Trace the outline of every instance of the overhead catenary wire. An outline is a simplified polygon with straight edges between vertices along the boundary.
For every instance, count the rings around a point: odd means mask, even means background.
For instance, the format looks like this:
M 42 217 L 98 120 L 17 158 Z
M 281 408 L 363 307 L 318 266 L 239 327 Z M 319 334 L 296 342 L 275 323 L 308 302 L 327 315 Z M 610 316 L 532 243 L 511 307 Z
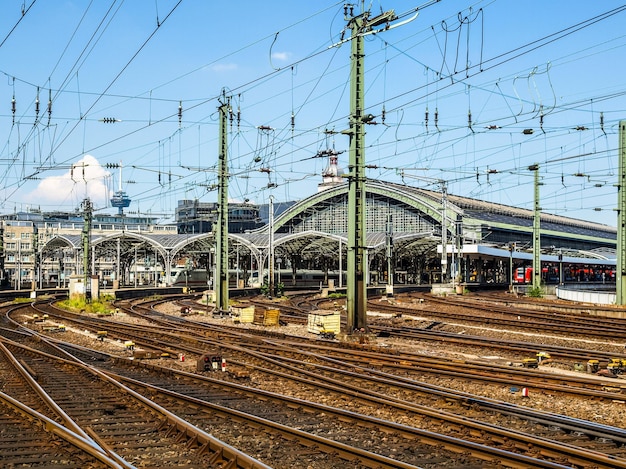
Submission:
M 310 136 L 319 132 L 319 128 L 301 126 L 300 130 L 294 127 L 291 123 L 290 119 L 285 119 L 285 125 L 282 127 L 276 127 L 276 136 L 275 140 L 276 158 L 274 165 L 275 174 L 279 174 L 287 167 L 283 162 L 287 160 L 292 161 L 293 156 L 296 151 L 307 148 L 313 149 L 316 144 L 302 144 L 298 145 L 297 140 L 303 136 Z M 171 99 L 171 102 L 177 104 L 172 107 L 171 114 L 155 120 L 150 119 L 149 126 L 148 124 L 139 129 L 134 129 L 130 132 L 122 133 L 118 133 L 116 138 L 102 143 L 98 145 L 86 145 L 85 152 L 104 149 L 113 143 L 120 143 L 126 139 L 141 132 L 157 124 L 166 123 L 170 121 L 175 122 L 178 126 L 179 130 L 178 137 L 183 140 L 186 132 L 191 128 L 196 129 L 199 125 L 206 126 L 212 125 L 210 122 L 190 121 L 188 126 L 184 125 L 180 126 L 176 106 L 180 101 L 177 97 Z M 456 123 L 452 120 L 450 115 L 446 114 L 446 125 L 441 126 L 442 133 L 437 132 L 437 139 L 441 140 L 441 145 L 437 146 L 432 146 L 432 149 L 425 146 L 425 150 L 430 150 L 434 151 L 434 147 L 445 151 L 446 147 L 450 148 L 457 142 L 462 141 L 462 138 L 453 137 L 454 132 L 462 127 L 462 123 L 457 121 Z M 384 149 L 390 145 L 397 145 L 411 140 L 408 138 L 404 138 L 401 134 L 397 134 L 398 138 L 391 142 L 387 141 L 383 141 L 379 138 L 374 140 L 368 145 L 368 149 L 376 149 L 378 154 L 384 157 Z M 395 101 L 395 112 L 405 112 L 411 104 L 410 99 L 404 99 L 399 95 L 388 96 L 385 94 L 382 104 L 387 106 L 390 99 Z M 323 125 L 329 127 L 340 128 L 345 125 L 346 113 L 336 113 L 335 119 L 324 122 Z M 246 135 L 250 135 L 249 130 L 260 124 L 247 121 L 248 129 L 242 128 L 239 134 L 240 141 L 244 141 Z M 308 99 L 305 99 L 300 107 L 291 105 L 291 109 L 285 109 L 284 112 L 290 115 L 294 109 L 300 109 L 306 113 Z M 261 79 L 257 82 L 247 82 L 251 85 L 238 90 L 246 94 L 258 84 L 264 83 L 265 79 Z M 552 129 L 546 128 L 548 132 L 548 136 L 563 133 L 565 127 L 561 126 L 560 129 L 556 127 Z M 499 132 L 512 134 L 517 131 L 513 126 L 505 125 Z M 197 109 L 211 102 L 211 96 L 203 100 L 198 100 Z M 571 106 L 566 110 L 567 104 L 561 103 L 564 106 L 560 106 L 555 112 L 564 112 L 575 108 Z M 530 122 L 531 115 L 522 115 L 519 123 Z M 294 179 L 291 175 L 293 171 L 285 171 L 284 180 L 286 181 Z M 84 121 L 90 120 L 89 109 L 85 108 L 80 114 L 85 114 Z M 478 138 L 487 132 L 479 131 L 478 127 L 481 123 L 477 122 L 472 128 L 479 133 Z M 388 125 L 395 127 L 394 131 L 400 128 L 397 122 L 395 124 L 392 120 L 386 119 Z M 185 115 L 188 115 L 193 109 L 185 104 Z M 606 129 L 611 133 L 609 122 L 616 122 L 612 119 L 607 119 Z M 386 116 L 393 115 L 393 112 L 390 107 L 386 107 Z M 333 102 L 335 109 L 340 109 L 340 104 L 338 100 Z M 408 126 L 412 124 L 408 119 L 401 123 Z M 397 153 L 395 149 L 392 153 L 402 155 L 405 150 L 398 151 Z M 447 145 L 446 143 L 446 135 L 452 136 Z M 501 117 L 504 120 L 511 115 L 502 114 Z M 477 85 L 472 82 L 472 88 L 477 90 Z M 54 146 L 57 148 L 63 143 L 60 139 L 59 144 Z M 160 138 L 163 139 L 169 138 L 163 134 Z M 551 147 L 546 147 L 544 150 L 551 151 Z M 170 98 L 156 98 L 166 101 Z M 243 160 L 246 158 L 237 156 L 237 159 Z M 438 92 L 444 91 L 439 86 Z M 194 100 L 185 100 L 185 102 L 190 102 Z M 341 86 L 346 86 L 344 81 Z M 103 96 L 109 96 L 106 92 Z M 144 99 L 142 96 L 136 99 Z M 411 137 L 414 139 L 420 135 Z M 431 116 L 434 114 L 431 109 Z M 24 142 L 30 139 L 23 139 Z M 320 77 L 315 77 L 318 81 Z M 410 92 L 415 92 L 416 88 Z M 593 102 L 598 104 L 598 100 Z M 314 97 L 312 93 L 309 96 Z M 298 119 L 299 124 L 302 121 Z M 59 161 L 58 164 L 64 163 Z M 376 106 L 375 102 L 372 106 Z M 474 116 L 478 115 L 474 112 Z M 574 124 L 569 124 L 570 127 Z

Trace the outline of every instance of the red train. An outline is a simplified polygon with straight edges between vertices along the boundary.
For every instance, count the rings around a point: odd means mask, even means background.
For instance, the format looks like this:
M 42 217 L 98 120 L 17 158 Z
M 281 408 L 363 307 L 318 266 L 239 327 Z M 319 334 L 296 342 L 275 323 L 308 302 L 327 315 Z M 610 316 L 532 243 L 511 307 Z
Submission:
M 563 276 L 562 280 L 565 282 L 615 282 L 615 269 L 600 266 L 596 267 L 580 266 L 570 265 L 568 266 L 563 266 Z M 546 266 L 542 267 L 541 280 L 542 283 L 558 283 L 561 279 L 558 266 Z M 528 283 L 532 283 L 533 267 L 518 267 L 513 274 L 513 282 L 519 284 Z

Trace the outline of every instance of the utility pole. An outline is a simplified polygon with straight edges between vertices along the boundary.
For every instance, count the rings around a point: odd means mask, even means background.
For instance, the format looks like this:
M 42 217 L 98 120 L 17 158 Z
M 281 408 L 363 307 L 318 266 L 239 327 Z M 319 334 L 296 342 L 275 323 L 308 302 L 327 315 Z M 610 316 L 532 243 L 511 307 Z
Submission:
M 218 156 L 218 214 L 216 238 L 216 258 L 217 278 L 215 283 L 216 301 L 216 308 L 220 314 L 228 312 L 229 308 L 228 284 L 229 280 L 228 275 L 228 175 L 227 156 L 228 152 L 227 131 L 227 118 L 230 108 L 230 100 L 223 93 L 219 108 L 219 128 L 220 134 Z
M 38 238 L 38 232 L 37 225 L 33 224 L 33 254 L 33 274 L 34 274 L 32 283 L 31 285 L 32 291 L 35 291 L 37 287 L 37 281 L 41 279 L 41 268 Z M 40 282 L 40 289 L 41 287 L 41 280 Z
M 89 283 L 90 277 L 89 273 L 90 271 L 89 266 L 90 244 L 91 227 L 93 206 L 89 198 L 85 198 L 82 203 L 84 223 L 82 232 L 83 260 L 83 276 L 85 300 L 87 302 L 90 298 L 90 287 Z M 88 285 L 89 287 L 89 293 L 88 290 Z
M 510 242 L 508 248 L 510 252 L 509 267 L 509 292 L 512 293 L 513 291 L 513 276 L 514 272 L 513 265 L 513 253 L 515 252 L 516 248 L 516 243 L 514 242 Z
M 341 133 L 349 135 L 348 202 L 347 294 L 346 302 L 347 312 L 347 331 L 349 335 L 356 330 L 367 329 L 367 288 L 365 276 L 367 269 L 365 252 L 366 210 L 365 161 L 365 125 L 372 122 L 373 115 L 363 115 L 364 107 L 364 35 L 379 32 L 372 29 L 397 19 L 393 9 L 369 19 L 369 10 L 353 17 L 353 5 L 345 5 L 344 16 L 351 31 L 350 115 L 349 120 L 349 129 Z
M 534 171 L 534 207 L 533 230 L 533 267 L 532 286 L 535 291 L 541 287 L 541 255 L 540 232 L 540 217 L 541 213 L 539 187 L 539 164 L 535 164 L 528 167 L 529 171 Z
M 463 220 L 461 214 L 457 214 L 455 224 L 455 245 L 457 254 L 454 267 L 455 275 L 459 280 L 459 282 L 463 282 L 463 256 L 462 252 L 463 240 Z
M 626 304 L 626 120 L 619 121 L 619 170 L 618 193 L 618 204 L 617 209 L 618 213 L 617 234 L 617 251 L 616 286 L 616 305 L 622 305 Z
M 447 262 L 447 245 L 448 241 L 447 220 L 447 188 L 445 182 L 442 182 L 442 203 L 441 226 L 441 237 L 442 246 L 441 269 L 441 283 L 445 284 L 448 276 Z
M 387 297 L 393 297 L 394 281 L 393 256 L 393 221 L 391 213 L 387 218 L 386 248 L 387 254 L 387 292 L 386 290 Z
M 275 295 L 274 266 L 275 261 L 274 256 L 274 207 L 273 203 L 274 199 L 273 195 L 269 195 L 269 225 L 268 256 L 268 294 L 272 299 Z

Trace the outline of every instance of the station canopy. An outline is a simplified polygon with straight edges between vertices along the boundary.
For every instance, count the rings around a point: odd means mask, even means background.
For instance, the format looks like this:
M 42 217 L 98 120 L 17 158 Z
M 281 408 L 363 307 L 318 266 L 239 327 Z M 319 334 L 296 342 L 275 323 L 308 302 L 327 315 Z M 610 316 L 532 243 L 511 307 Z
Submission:
M 513 239 L 532 236 L 533 211 L 405 185 L 368 180 L 366 184 L 366 245 L 369 256 L 384 255 L 388 242 L 392 243 L 395 255 L 413 257 L 433 254 L 445 238 L 446 243 L 473 244 L 485 244 L 502 247 Z M 325 257 L 338 257 L 340 245 L 344 256 L 348 241 L 348 184 L 343 183 L 318 192 L 296 203 L 273 220 L 273 246 L 276 256 L 297 257 L 305 261 Z M 137 250 L 157 252 L 165 259 L 171 260 L 178 256 L 193 256 L 215 250 L 215 233 L 189 234 L 157 234 L 129 231 L 121 231 L 102 235 L 91 235 L 90 244 L 97 255 L 113 254 L 119 251 L 122 256 L 130 256 Z M 556 248 L 578 253 L 582 256 L 610 256 L 615 251 L 617 232 L 615 227 L 549 214 L 541 214 L 542 242 L 546 235 L 560 244 Z M 244 233 L 229 233 L 229 256 L 242 255 L 263 256 L 270 248 L 270 226 L 268 224 L 257 230 Z M 82 250 L 81 234 L 55 236 L 44 246 L 44 250 L 71 249 Z

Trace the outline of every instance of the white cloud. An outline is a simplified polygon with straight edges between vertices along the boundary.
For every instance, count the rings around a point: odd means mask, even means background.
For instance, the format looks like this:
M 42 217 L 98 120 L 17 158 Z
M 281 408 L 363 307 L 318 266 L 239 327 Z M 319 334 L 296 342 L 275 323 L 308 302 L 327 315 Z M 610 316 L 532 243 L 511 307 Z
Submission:
M 58 205 L 61 210 L 64 205 L 66 209 L 71 209 L 66 205 L 76 206 L 82 199 L 89 197 L 96 207 L 108 206 L 108 197 L 107 182 L 111 176 L 109 172 L 102 167 L 96 158 L 90 155 L 85 155 L 82 159 L 75 163 L 63 174 L 59 176 L 52 176 L 42 179 L 36 189 L 29 193 L 26 197 L 27 202 L 36 205 L 45 206 Z
M 272 59 L 278 60 L 281 61 L 287 61 L 289 58 L 291 54 L 287 52 L 275 52 L 273 53 L 272 54 Z

